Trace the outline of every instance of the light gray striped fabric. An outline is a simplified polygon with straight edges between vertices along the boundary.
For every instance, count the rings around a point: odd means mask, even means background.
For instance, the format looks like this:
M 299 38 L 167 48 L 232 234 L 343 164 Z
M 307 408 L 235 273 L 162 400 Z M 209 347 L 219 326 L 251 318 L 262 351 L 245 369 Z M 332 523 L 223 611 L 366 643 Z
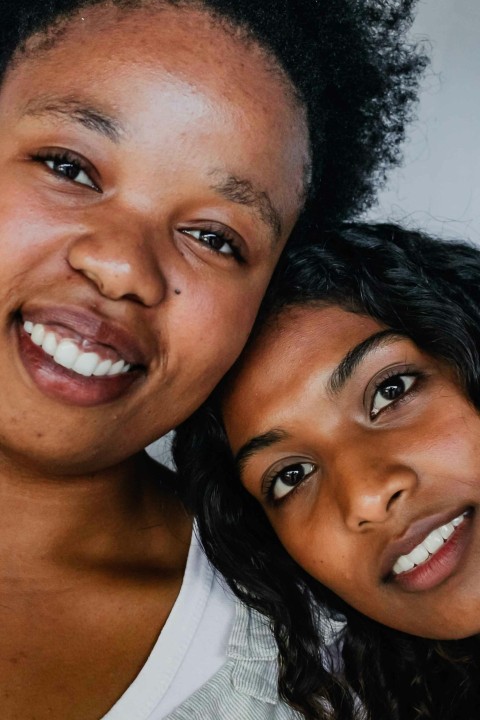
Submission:
M 266 619 L 258 613 L 237 602 L 235 623 L 230 637 L 226 663 L 208 682 L 191 696 L 174 711 L 167 716 L 166 720 L 303 720 L 303 715 L 295 711 L 279 699 L 277 689 L 278 666 L 276 644 Z

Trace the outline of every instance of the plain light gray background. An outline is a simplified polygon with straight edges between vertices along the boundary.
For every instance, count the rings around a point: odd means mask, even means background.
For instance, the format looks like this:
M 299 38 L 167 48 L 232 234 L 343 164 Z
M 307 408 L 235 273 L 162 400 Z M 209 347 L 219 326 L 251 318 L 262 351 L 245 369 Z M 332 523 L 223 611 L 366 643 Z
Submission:
M 412 39 L 425 41 L 431 62 L 423 82 L 415 120 L 410 127 L 404 149 L 404 161 L 402 166 L 390 173 L 388 184 L 380 194 L 378 204 L 367 214 L 366 219 L 385 221 L 392 220 L 414 228 L 422 229 L 444 238 L 466 238 L 480 245 L 480 0 L 422 0 L 418 5 L 417 16 L 412 31 Z M 162 439 L 149 448 L 152 454 L 164 463 L 169 463 L 168 440 Z
M 442 237 L 468 238 L 480 245 L 480 0 L 422 0 L 418 5 L 416 21 L 412 29 L 412 38 L 426 40 L 431 63 L 423 82 L 416 120 L 410 128 L 404 151 L 404 162 L 401 168 L 391 173 L 387 187 L 380 195 L 378 206 L 368 213 L 367 217 L 376 220 L 389 219 L 426 230 Z

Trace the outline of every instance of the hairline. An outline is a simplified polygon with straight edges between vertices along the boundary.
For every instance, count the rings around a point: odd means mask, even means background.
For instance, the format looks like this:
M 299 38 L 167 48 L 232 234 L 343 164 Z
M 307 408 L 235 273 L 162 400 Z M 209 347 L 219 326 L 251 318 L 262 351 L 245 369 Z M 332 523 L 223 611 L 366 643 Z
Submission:
M 302 176 L 302 187 L 298 195 L 299 205 L 298 221 L 302 215 L 312 187 L 313 177 L 313 153 L 312 134 L 308 116 L 308 105 L 279 57 L 255 32 L 247 23 L 236 22 L 229 15 L 211 7 L 201 0 L 98 0 L 93 2 L 79 3 L 69 13 L 60 13 L 44 28 L 32 32 L 18 44 L 0 72 L 0 93 L 6 77 L 12 71 L 23 61 L 54 48 L 61 43 L 65 32 L 74 18 L 91 9 L 99 7 L 111 8 L 124 15 L 142 11 L 151 11 L 151 15 L 173 10 L 177 12 L 196 10 L 206 15 L 226 32 L 247 45 L 254 46 L 259 50 L 267 69 L 282 85 L 294 108 L 299 112 L 306 135 L 307 155 L 305 159 Z M 30 43 L 34 44 L 36 39 L 39 43 L 29 48 Z

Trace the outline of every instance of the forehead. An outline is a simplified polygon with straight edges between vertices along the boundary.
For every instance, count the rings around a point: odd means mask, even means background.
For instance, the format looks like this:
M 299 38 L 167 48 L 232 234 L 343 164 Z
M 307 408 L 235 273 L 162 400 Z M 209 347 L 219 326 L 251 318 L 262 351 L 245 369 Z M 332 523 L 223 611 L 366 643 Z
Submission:
M 284 80 L 286 88 L 289 82 L 274 59 L 244 32 L 231 26 L 228 22 L 197 6 L 176 7 L 167 2 L 154 7 L 142 4 L 138 7 L 121 8 L 110 4 L 98 3 L 60 20 L 45 32 L 38 33 L 29 39 L 26 45 L 16 57 L 17 62 L 27 59 L 38 61 L 42 59 L 58 65 L 63 59 L 68 66 L 68 58 L 74 54 L 82 54 L 85 60 L 91 55 L 94 64 L 98 58 L 107 57 L 130 64 L 135 56 L 143 68 L 150 61 L 152 70 L 157 71 L 159 58 L 166 71 L 178 72 L 190 70 L 193 63 L 197 68 L 199 77 L 208 78 L 210 68 L 214 68 L 216 76 L 231 87 L 235 85 L 228 73 L 233 65 L 239 73 L 247 62 L 247 73 L 254 64 L 259 71 L 264 70 Z M 227 54 L 230 68 L 218 63 L 220 58 L 225 62 Z M 76 75 L 82 75 L 76 67 Z M 90 80 L 97 80 L 94 75 Z
M 12 112 L 17 108 L 62 100 L 101 101 L 130 133 L 139 137 L 139 130 L 149 129 L 150 137 L 158 133 L 159 143 L 169 144 L 168 132 L 173 124 L 184 151 L 189 150 L 193 157 L 210 144 L 215 144 L 222 154 L 224 144 L 230 160 L 238 164 L 239 175 L 247 166 L 254 174 L 268 174 L 279 192 L 277 203 L 285 203 L 287 194 L 303 201 L 305 174 L 309 153 L 308 133 L 303 108 L 299 105 L 289 81 L 275 61 L 261 48 L 242 33 L 199 9 L 164 7 L 153 11 L 146 8 L 123 10 L 101 5 L 92 7 L 72 17 L 50 35 L 33 36 L 22 54 L 17 56 L 4 80 L 0 102 Z M 261 184 L 266 177 L 252 178 Z M 166 108 L 175 110 L 169 117 Z
M 245 353 L 224 398 L 224 416 L 227 425 L 234 423 L 235 417 L 245 419 L 262 414 L 266 414 L 275 408 L 275 413 L 281 405 L 289 406 L 294 396 L 298 399 L 303 393 L 307 395 L 314 384 L 318 393 L 318 382 L 328 377 L 349 350 L 383 328 L 375 320 L 369 317 L 348 312 L 335 307 L 304 307 L 288 309 L 277 318 L 267 323 L 258 337 Z
M 208 13 L 199 9 L 174 8 L 167 5 L 155 10 L 144 8 L 124 10 L 111 6 L 95 5 L 71 17 L 47 34 L 38 34 L 29 39 L 24 50 L 17 54 L 12 64 L 13 69 L 28 62 L 28 73 L 32 79 L 40 75 L 55 77 L 59 83 L 97 85 L 109 76 L 109 66 L 114 66 L 116 73 L 134 72 L 135 66 L 146 80 L 150 69 L 152 80 L 157 77 L 160 69 L 164 76 L 183 80 L 186 88 L 190 85 L 221 90 L 227 97 L 234 96 L 237 88 L 242 88 L 252 99 L 259 100 L 258 90 L 262 82 L 267 84 L 261 89 L 266 93 L 261 106 L 266 109 L 271 101 L 281 95 L 290 99 L 290 105 L 294 105 L 294 93 L 287 78 L 273 59 L 254 42 Z
M 299 369 L 308 368 L 311 364 L 316 367 L 330 366 L 340 360 L 350 348 L 381 329 L 380 324 L 373 318 L 344 310 L 337 306 L 311 306 L 286 308 L 278 316 L 267 322 L 240 362 L 238 373 L 233 384 L 237 385 L 264 372 L 265 368 L 269 368 L 274 375 L 282 376 L 281 366 L 286 365 Z

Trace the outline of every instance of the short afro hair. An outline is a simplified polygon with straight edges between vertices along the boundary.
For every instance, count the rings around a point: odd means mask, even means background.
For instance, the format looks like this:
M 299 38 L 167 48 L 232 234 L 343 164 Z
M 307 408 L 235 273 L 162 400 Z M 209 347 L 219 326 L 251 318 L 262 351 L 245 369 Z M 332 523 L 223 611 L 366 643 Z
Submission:
M 303 235 L 307 226 L 323 227 L 354 218 L 371 205 L 389 167 L 399 162 L 401 144 L 417 93 L 419 77 L 426 64 L 426 58 L 419 49 L 408 42 L 407 33 L 412 20 L 414 0 L 148 0 L 148 7 L 170 5 L 203 8 L 245 32 L 276 59 L 289 78 L 306 109 L 309 128 L 312 160 L 312 180 L 308 191 L 305 210 L 293 236 Z M 0 33 L 0 79 L 17 50 L 36 32 L 44 32 L 56 23 L 90 6 L 108 2 L 126 10 L 142 4 L 145 0 L 6 0 L 2 3 Z

